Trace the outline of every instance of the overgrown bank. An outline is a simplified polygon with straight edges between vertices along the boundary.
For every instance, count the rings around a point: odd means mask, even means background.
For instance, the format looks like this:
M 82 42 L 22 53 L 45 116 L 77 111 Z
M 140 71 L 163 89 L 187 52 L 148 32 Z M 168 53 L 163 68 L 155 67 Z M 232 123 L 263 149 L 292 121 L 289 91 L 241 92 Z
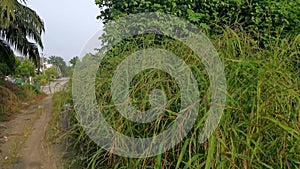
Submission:
M 267 49 L 262 48 L 258 43 L 242 31 L 237 32 L 227 28 L 213 43 L 219 52 L 220 57 L 224 65 L 227 82 L 227 98 L 225 112 L 217 129 L 206 143 L 200 144 L 196 141 L 202 126 L 201 118 L 197 121 L 189 135 L 178 145 L 169 151 L 152 158 L 136 159 L 121 157 L 110 153 L 98 146 L 87 136 L 78 122 L 73 108 L 68 111 L 69 123 L 70 128 L 58 134 L 66 140 L 70 153 L 73 158 L 68 160 L 67 168 L 198 168 L 298 168 L 300 164 L 300 83 L 300 62 L 300 36 L 290 39 L 278 38 L 276 42 Z M 123 48 L 117 48 L 111 52 L 112 56 L 105 59 L 105 65 L 100 66 L 96 80 L 96 95 L 99 103 L 103 108 L 102 112 L 110 125 L 122 133 L 130 136 L 147 137 L 160 132 L 168 127 L 176 116 L 175 110 L 178 109 L 178 101 L 181 97 L 177 93 L 177 88 L 168 75 L 155 70 L 142 72 L 132 83 L 130 90 L 135 106 L 141 110 L 149 109 L 149 102 L 145 95 L 153 88 L 162 88 L 167 92 L 170 106 L 164 116 L 152 123 L 144 125 L 135 124 L 123 118 L 116 110 L 111 99 L 110 87 L 112 74 L 119 62 L 127 56 L 144 47 L 152 46 L 157 47 L 157 45 L 146 41 L 142 46 L 139 40 L 136 44 L 130 44 Z M 189 53 L 187 48 L 181 44 L 171 43 L 166 42 L 159 46 L 181 55 L 191 65 L 198 63 L 197 81 L 202 82 L 200 88 L 204 96 L 208 96 L 210 91 L 204 88 L 209 86 L 209 80 L 202 65 L 193 53 Z M 67 102 L 72 104 L 71 95 L 71 89 L 63 94 L 64 99 L 59 101 L 58 107 L 61 109 Z M 206 113 L 208 107 L 203 104 L 199 115 Z
M 18 85 L 5 81 L 0 81 L 0 121 L 4 120 L 8 118 L 15 113 L 18 113 L 19 109 L 27 105 L 31 104 L 40 98 L 45 96 L 39 89 L 31 85 Z

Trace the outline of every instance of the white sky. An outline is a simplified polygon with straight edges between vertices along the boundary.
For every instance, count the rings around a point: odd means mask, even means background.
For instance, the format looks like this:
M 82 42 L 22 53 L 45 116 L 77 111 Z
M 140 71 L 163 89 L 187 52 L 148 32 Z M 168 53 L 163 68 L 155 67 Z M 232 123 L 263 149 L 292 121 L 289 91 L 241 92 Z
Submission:
M 80 56 L 80 52 L 92 36 L 97 32 L 102 29 L 102 25 L 101 21 L 95 18 L 100 14 L 100 10 L 95 4 L 95 0 L 28 0 L 27 5 L 38 13 L 38 14 L 43 20 L 45 24 L 45 33 L 43 36 L 44 49 L 43 54 L 45 54 L 45 57 L 49 57 L 53 55 L 60 56 L 68 63 L 70 59 L 76 56 Z

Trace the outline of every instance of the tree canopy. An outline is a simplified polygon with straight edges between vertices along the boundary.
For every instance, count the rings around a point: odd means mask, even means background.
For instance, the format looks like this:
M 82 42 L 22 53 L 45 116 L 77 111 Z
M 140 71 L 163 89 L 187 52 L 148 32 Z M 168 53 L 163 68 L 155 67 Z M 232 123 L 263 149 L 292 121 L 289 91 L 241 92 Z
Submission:
M 73 68 L 76 64 L 76 63 L 79 59 L 79 57 L 77 56 L 75 57 L 74 57 L 68 62 L 73 65 L 72 66 Z
M 35 76 L 35 66 L 32 62 L 27 59 L 26 59 L 23 61 L 21 61 L 18 57 L 16 60 L 16 74 L 18 75 L 27 76 L 27 77 L 31 76 Z
M 54 65 L 59 68 L 62 74 L 66 75 L 67 71 L 67 69 L 66 71 L 67 67 L 66 63 L 62 57 L 58 56 L 51 56 L 48 58 L 48 62 Z
M 26 57 L 28 57 L 37 67 L 39 64 L 40 57 L 39 52 L 39 47 L 43 50 L 43 44 L 41 38 L 42 33 L 45 31 L 44 24 L 42 20 L 35 11 L 31 9 L 26 5 L 26 1 L 24 0 L 20 2 L 17 0 L 1 0 L 0 5 L 0 63 L 9 69 L 4 73 L 10 73 L 14 71 L 15 67 L 15 60 L 13 50 L 17 51 Z
M 162 1 L 152 0 L 94 0 L 101 10 L 101 14 L 97 17 L 100 18 L 106 23 L 109 21 L 114 20 L 126 15 L 147 12 L 161 12 L 174 15 L 188 20 L 204 30 L 210 34 L 218 34 L 222 32 L 223 28 L 228 26 L 234 29 L 240 29 L 240 27 L 257 40 L 268 42 L 277 36 L 290 35 L 297 35 L 300 31 L 300 10 L 296 7 L 300 7 L 300 1 L 274 0 L 276 1 L 264 0 L 254 0 L 250 1 L 242 0 L 211 0 L 207 1 L 191 0 L 166 0 Z

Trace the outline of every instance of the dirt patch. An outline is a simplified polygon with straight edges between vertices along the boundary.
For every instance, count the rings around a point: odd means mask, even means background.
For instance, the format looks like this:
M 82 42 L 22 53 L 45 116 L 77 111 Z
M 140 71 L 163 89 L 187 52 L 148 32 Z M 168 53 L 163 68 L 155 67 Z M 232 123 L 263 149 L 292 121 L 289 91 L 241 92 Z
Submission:
M 21 114 L 15 116 L 13 120 L 0 123 L 0 168 L 27 169 L 52 169 L 61 168 L 60 148 L 45 141 L 45 132 L 49 127 L 48 123 L 51 118 L 52 108 L 52 97 L 53 96 L 49 95 L 35 104 L 30 106 L 24 110 L 23 109 Z

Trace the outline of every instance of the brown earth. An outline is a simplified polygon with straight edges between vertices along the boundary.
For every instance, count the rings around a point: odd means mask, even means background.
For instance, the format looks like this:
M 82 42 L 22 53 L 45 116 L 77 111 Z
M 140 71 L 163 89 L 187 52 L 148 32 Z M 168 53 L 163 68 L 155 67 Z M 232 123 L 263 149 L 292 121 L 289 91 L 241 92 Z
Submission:
M 0 122 L 0 169 L 55 169 L 62 168 L 62 145 L 55 145 L 51 143 L 46 141 L 46 131 L 49 130 L 49 122 L 51 118 L 53 108 L 52 101 L 52 96 L 51 94 L 38 101 L 34 104 L 29 106 L 23 110 L 21 110 L 21 113 L 15 115 L 8 120 L 10 121 Z M 62 79 L 64 80 L 55 83 L 61 83 L 65 84 L 67 81 L 67 79 Z M 59 86 L 51 84 L 53 86 Z M 51 90 L 55 92 L 55 89 Z
M 52 96 L 50 95 L 40 101 L 36 104 L 30 106 L 20 114 L 16 116 L 13 120 L 0 123 L 1 128 L 1 132 L 0 137 L 2 138 L 0 148 L 1 155 L 0 156 L 0 164 L 1 168 L 6 169 L 12 168 L 13 169 L 52 169 L 61 168 L 60 154 L 61 154 L 59 146 L 49 144 L 45 140 L 45 132 L 49 127 L 48 123 L 51 119 L 52 107 Z

